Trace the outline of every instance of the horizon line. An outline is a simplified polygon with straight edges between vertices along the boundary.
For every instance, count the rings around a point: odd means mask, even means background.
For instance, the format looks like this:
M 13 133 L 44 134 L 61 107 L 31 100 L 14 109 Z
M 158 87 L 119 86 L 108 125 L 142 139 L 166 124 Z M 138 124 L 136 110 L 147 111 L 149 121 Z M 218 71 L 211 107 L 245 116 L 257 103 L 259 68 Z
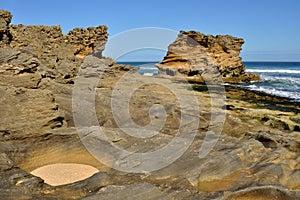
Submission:
M 149 61 L 145 60 L 137 61 L 132 61 L 128 60 L 130 61 L 116 61 L 116 63 L 123 63 L 136 62 L 155 63 L 162 62 L 160 61 Z M 263 61 L 255 60 L 248 60 L 244 61 L 241 62 L 300 62 L 300 60 L 298 61 L 277 61 L 279 60 L 271 61 L 272 60 L 267 61 L 261 60 Z

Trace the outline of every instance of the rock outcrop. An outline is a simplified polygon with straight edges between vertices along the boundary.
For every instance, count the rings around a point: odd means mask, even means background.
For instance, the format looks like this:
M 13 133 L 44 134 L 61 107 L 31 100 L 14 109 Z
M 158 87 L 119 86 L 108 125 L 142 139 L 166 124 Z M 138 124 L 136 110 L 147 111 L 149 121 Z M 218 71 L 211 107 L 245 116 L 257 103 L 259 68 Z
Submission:
M 234 83 L 243 82 L 255 81 L 259 80 L 259 76 L 254 74 L 247 74 L 245 71 L 245 67 L 239 54 L 242 49 L 241 47 L 245 41 L 241 38 L 237 38 L 229 35 L 216 35 L 218 36 L 207 35 L 194 31 L 185 32 L 181 30 L 176 40 L 171 44 L 169 46 L 167 54 L 161 62 L 156 64 L 159 70 L 160 74 L 165 74 L 174 76 L 178 73 L 182 74 L 190 81 L 203 83 L 205 78 L 204 73 L 212 68 L 218 69 L 214 72 L 214 76 L 218 75 L 221 76 L 224 82 L 230 82 Z
M 27 81 L 35 83 L 27 84 L 29 88 L 37 87 L 37 83 L 40 81 L 40 77 L 54 79 L 56 82 L 63 83 L 73 83 L 73 77 L 77 74 L 77 70 L 82 62 L 84 57 L 94 51 L 96 47 L 99 47 L 98 52 L 102 52 L 108 36 L 106 26 L 91 27 L 86 29 L 82 28 L 77 28 L 64 35 L 59 25 L 55 26 L 47 26 L 41 25 L 35 26 L 13 25 L 9 25 L 11 18 L 11 14 L 6 11 L 1 11 L 0 15 L 1 29 L 0 27 L 1 46 L 6 45 L 6 49 L 1 51 L 0 65 L 6 68 L 5 71 L 14 71 L 13 81 L 7 74 L 0 73 L 1 84 L 3 85 L 6 81 L 8 85 L 22 84 Z M 24 69 L 16 73 L 15 67 L 20 67 L 22 64 Z M 21 77 L 21 81 L 15 81 L 16 76 Z M 35 75 L 30 74 L 34 69 Z
M 11 36 L 9 32 L 9 25 L 12 19 L 12 16 L 10 12 L 5 10 L 0 10 L 0 47 L 4 46 L 8 44 L 9 44 L 10 40 L 11 40 Z

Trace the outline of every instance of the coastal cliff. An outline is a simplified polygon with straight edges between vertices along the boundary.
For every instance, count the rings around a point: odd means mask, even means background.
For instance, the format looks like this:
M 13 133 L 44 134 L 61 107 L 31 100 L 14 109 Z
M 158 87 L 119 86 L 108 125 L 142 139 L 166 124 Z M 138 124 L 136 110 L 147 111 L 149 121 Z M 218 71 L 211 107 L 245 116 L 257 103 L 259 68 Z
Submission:
M 0 199 L 164 199 L 214 199 L 227 200 L 262 199 L 295 200 L 300 198 L 300 109 L 298 104 L 286 99 L 226 86 L 226 101 L 224 105 L 212 105 L 212 97 L 218 92 L 217 88 L 210 92 L 202 85 L 197 84 L 193 85 L 160 77 L 146 77 L 139 75 L 134 67 L 116 64 L 112 59 L 101 56 L 108 37 L 106 26 L 73 29 L 67 34 L 62 33 L 60 26 L 36 26 L 10 25 L 12 15 L 7 11 L 0 10 L 0 188 Z M 98 144 L 105 147 L 110 143 L 127 150 L 130 154 L 150 152 L 165 148 L 177 136 L 180 129 L 197 133 L 195 139 L 182 157 L 160 170 L 144 173 L 127 173 L 112 169 L 94 158 L 81 141 L 94 134 L 95 127 L 91 126 L 76 128 L 73 117 L 73 92 L 77 74 L 82 69 L 102 72 L 101 77 L 96 73 L 92 74 L 94 79 L 99 77 L 99 81 L 95 88 L 87 87 L 95 92 L 94 99 L 87 99 L 84 92 L 75 104 L 82 105 L 92 102 L 94 106 L 93 110 L 82 109 L 82 115 L 94 112 L 106 138 L 100 137 L 91 138 L 91 144 Z M 186 44 L 194 42 L 185 38 L 175 40 L 176 44 L 170 46 L 168 55 L 161 69 L 166 66 L 174 72 L 189 73 L 197 79 L 201 78 L 197 72 L 206 73 L 208 65 L 215 69 L 220 70 L 223 78 L 247 81 L 251 79 L 246 73 L 238 55 L 243 41 L 227 36 L 209 37 L 201 36 L 197 33 L 187 33 L 203 43 L 200 47 Z M 90 177 L 66 184 L 50 185 L 43 176 L 38 177 L 30 173 L 35 169 L 57 163 L 82 164 L 95 167 L 99 172 Z M 161 115 L 153 105 L 163 107 L 165 111 L 164 125 L 158 134 L 149 138 L 137 138 L 127 134 L 118 126 L 113 111 L 118 111 L 122 119 L 128 117 L 122 108 L 112 109 L 112 97 L 115 91 L 119 96 L 118 101 L 122 101 L 127 94 L 131 94 L 129 102 L 131 119 L 140 126 L 156 123 L 160 125 Z M 200 158 L 201 148 L 207 135 L 209 144 L 215 137 L 207 132 L 212 125 L 213 129 L 223 128 L 218 141 L 207 156 Z M 195 129 L 193 122 L 181 125 L 182 118 L 197 119 L 201 122 Z M 89 77 L 83 77 L 84 83 L 89 87 L 91 83 Z M 223 124 L 218 119 L 222 113 L 227 116 Z M 107 149 L 106 155 L 115 155 L 115 150 Z M 173 47 L 181 56 L 171 54 Z M 196 100 L 198 108 L 188 102 Z M 80 130 L 86 132 L 80 140 Z M 83 65 L 87 57 L 90 65 Z M 133 161 L 134 167 L 138 167 L 140 163 Z M 210 57 L 214 54 L 219 55 L 219 59 Z M 162 159 L 169 160 L 165 155 L 159 155 Z M 181 104 L 179 97 L 185 99 L 185 103 Z M 132 94 L 132 88 L 140 85 Z M 186 50 L 196 50 L 185 54 Z M 120 90 L 120 80 L 124 81 Z M 182 65 L 187 67 L 178 71 Z M 119 156 L 126 159 L 127 154 Z M 214 46 L 212 51 L 207 45 Z M 83 172 L 76 171 L 77 176 Z M 180 144 L 173 143 L 172 147 Z M 171 149 L 171 154 L 176 152 Z
M 203 83 L 204 81 L 201 75 L 209 68 L 216 68 L 218 71 L 224 82 L 237 83 L 241 82 L 258 81 L 260 76 L 253 74 L 247 74 L 241 57 L 239 56 L 244 42 L 243 38 L 238 38 L 228 35 L 216 35 L 218 36 L 207 35 L 194 31 L 180 31 L 177 38 L 173 43 L 169 45 L 167 54 L 161 62 L 156 64 L 159 70 L 160 74 L 164 74 L 173 76 L 177 73 L 183 74 L 190 81 Z

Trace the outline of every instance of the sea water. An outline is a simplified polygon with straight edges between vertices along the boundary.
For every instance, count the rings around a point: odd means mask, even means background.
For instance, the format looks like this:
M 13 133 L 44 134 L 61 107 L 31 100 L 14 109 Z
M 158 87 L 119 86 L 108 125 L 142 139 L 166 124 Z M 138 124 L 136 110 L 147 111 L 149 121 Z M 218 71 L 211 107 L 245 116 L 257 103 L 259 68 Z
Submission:
M 246 69 L 246 73 L 252 73 L 259 74 L 261 78 L 260 82 L 255 82 L 247 84 L 243 84 L 240 86 L 247 88 L 251 90 L 258 91 L 270 94 L 277 96 L 289 98 L 293 101 L 300 102 L 300 62 L 244 62 Z
M 289 98 L 293 101 L 300 102 L 300 62 L 244 62 L 246 69 L 247 73 L 253 73 L 261 75 L 261 80 L 258 82 L 247 83 L 236 85 L 239 87 L 246 88 L 250 90 L 262 92 L 270 94 L 277 96 Z M 143 75 L 147 76 L 158 75 L 158 70 L 155 66 L 155 62 L 120 62 L 120 64 L 128 64 L 134 66 L 139 66 L 138 72 Z
M 150 76 L 157 75 L 158 73 L 158 68 L 154 65 L 159 62 L 118 62 L 118 64 L 125 64 L 133 66 L 139 67 L 138 71 L 137 72 L 145 76 Z

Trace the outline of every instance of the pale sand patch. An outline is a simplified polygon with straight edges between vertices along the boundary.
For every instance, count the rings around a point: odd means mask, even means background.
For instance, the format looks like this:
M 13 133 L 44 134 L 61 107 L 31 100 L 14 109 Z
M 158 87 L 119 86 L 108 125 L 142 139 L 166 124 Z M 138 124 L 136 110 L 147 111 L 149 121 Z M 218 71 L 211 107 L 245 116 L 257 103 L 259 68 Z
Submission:
M 89 165 L 71 163 L 65 164 L 67 163 L 61 163 L 57 164 L 53 164 L 44 166 L 36 169 L 30 173 L 41 178 L 48 184 L 54 186 L 62 185 L 67 184 L 86 179 L 87 178 L 98 172 L 99 172 L 99 170 Z

